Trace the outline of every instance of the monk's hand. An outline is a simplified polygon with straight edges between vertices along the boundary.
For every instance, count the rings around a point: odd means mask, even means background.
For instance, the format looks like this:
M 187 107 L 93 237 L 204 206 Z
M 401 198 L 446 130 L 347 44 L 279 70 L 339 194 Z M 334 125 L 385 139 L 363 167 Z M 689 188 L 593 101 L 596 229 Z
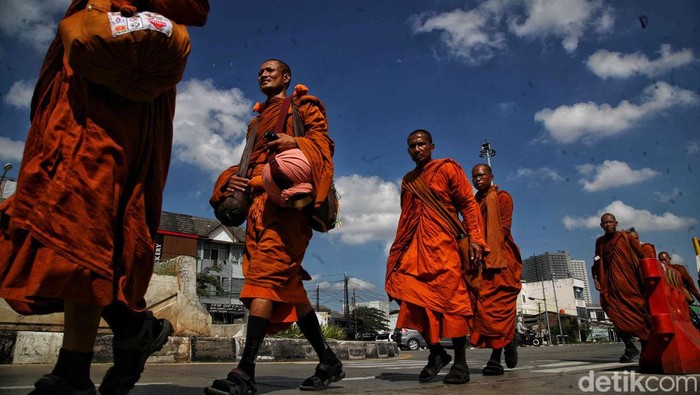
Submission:
M 482 260 L 482 247 L 477 244 L 471 241 L 470 246 L 469 254 L 470 256 L 470 261 L 473 266 L 475 265 Z
M 275 140 L 267 142 L 267 149 L 274 152 L 280 152 L 294 148 L 298 148 L 298 145 L 294 137 L 283 133 L 277 135 L 279 138 Z
M 228 193 L 232 193 L 236 191 L 240 191 L 244 192 L 248 185 L 249 179 L 242 177 L 238 177 L 240 176 L 233 174 L 229 179 L 226 191 Z

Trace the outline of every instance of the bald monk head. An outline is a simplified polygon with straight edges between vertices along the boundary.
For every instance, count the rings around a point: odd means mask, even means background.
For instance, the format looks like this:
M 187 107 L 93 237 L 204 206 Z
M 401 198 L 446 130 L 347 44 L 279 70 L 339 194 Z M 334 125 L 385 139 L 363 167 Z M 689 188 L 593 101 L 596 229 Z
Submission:
M 407 140 L 408 146 L 408 152 L 412 159 L 416 164 L 417 169 L 423 167 L 432 160 L 432 153 L 435 147 L 433 143 L 431 133 L 425 130 L 419 129 L 410 133 Z
M 492 170 L 490 166 L 486 164 L 478 164 L 473 167 L 472 172 L 472 182 L 477 191 L 482 192 L 487 192 L 492 185 L 494 177 L 493 178 Z
M 291 81 L 291 69 L 285 62 L 275 59 L 270 59 L 263 62 L 259 70 L 258 79 L 259 87 L 262 93 L 266 95 L 269 98 L 283 94 L 285 92 Z
M 639 235 L 637 231 L 633 228 L 630 228 L 627 233 L 631 236 L 636 240 L 639 241 Z
M 669 253 L 665 251 L 661 251 L 658 255 L 658 260 L 665 264 L 670 264 L 671 262 L 671 258 Z
M 610 213 L 606 213 L 601 216 L 601 221 L 600 226 L 604 231 L 606 235 L 615 233 L 618 223 L 614 215 Z

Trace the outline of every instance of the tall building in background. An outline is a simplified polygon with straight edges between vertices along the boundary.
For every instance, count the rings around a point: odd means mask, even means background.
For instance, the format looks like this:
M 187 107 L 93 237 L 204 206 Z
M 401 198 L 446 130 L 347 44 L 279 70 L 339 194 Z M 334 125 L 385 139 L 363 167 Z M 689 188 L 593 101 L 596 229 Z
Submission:
M 552 280 L 552 273 L 556 279 L 571 278 L 569 264 L 570 258 L 564 250 L 558 252 L 546 252 L 540 255 L 535 255 L 525 258 L 523 262 L 522 280 L 529 282 L 535 282 L 545 280 Z
M 524 259 L 523 263 L 522 280 L 526 282 L 536 282 L 544 280 L 552 280 L 552 273 L 555 279 L 574 278 L 584 281 L 584 296 L 587 303 L 592 303 L 587 270 L 585 261 L 573 259 L 564 251 L 557 252 L 548 252 L 538 255 L 533 255 Z
M 584 282 L 584 297 L 587 303 L 588 304 L 592 304 L 592 300 L 591 293 L 589 285 L 587 268 L 585 260 L 570 259 L 570 271 L 573 278 L 581 280 Z

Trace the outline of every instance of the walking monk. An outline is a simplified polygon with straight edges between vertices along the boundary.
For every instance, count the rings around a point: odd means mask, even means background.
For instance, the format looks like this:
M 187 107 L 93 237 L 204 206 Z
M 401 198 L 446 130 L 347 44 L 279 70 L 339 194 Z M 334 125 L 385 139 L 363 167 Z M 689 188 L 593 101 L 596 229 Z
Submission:
M 318 98 L 307 94 L 308 88 L 298 84 L 292 96 L 286 96 L 292 75 L 290 67 L 282 61 L 272 59 L 264 62 L 258 72 L 259 89 L 268 98 L 264 104 L 256 104 L 255 109 L 260 113 L 248 125 L 248 138 L 255 138 L 247 177 L 237 177 L 238 166 L 233 166 L 219 177 L 210 201 L 215 206 L 236 190 L 243 191 L 250 190 L 251 201 L 248 213 L 243 268 L 245 282 L 239 297 L 249 310 L 245 345 L 238 367 L 229 372 L 226 379 L 218 380 L 205 389 L 205 394 L 255 394 L 255 361 L 266 333 L 289 327 L 294 321 L 314 349 L 320 361 L 314 374 L 301 384 L 301 390 L 322 390 L 345 376 L 341 363 L 324 338 L 318 321 L 301 280 L 311 279 L 301 265 L 307 247 L 312 235 L 310 216 L 306 210 L 277 205 L 264 191 L 263 172 L 272 152 L 300 149 L 312 168 L 313 193 L 317 206 L 326 199 L 333 177 L 333 156 L 334 144 L 328 134 L 328 127 L 324 106 Z M 294 137 L 292 105 L 280 115 L 285 101 L 293 103 L 305 129 L 304 137 Z M 263 137 L 267 131 L 273 130 L 279 118 L 283 121 L 282 131 L 274 141 Z
M 684 265 L 680 264 L 675 264 L 671 262 L 671 258 L 669 252 L 663 251 L 658 254 L 658 258 L 661 262 L 678 271 L 680 275 L 683 287 L 687 293 L 688 305 L 693 304 L 693 296 L 700 303 L 700 293 L 695 285 L 692 277 Z
M 487 364 L 481 372 L 485 375 L 502 375 L 504 371 L 500 361 L 502 351 L 505 347 L 505 363 L 510 368 L 514 368 L 518 362 L 516 332 L 516 305 L 521 286 L 522 262 L 519 249 L 513 239 L 511 232 L 513 202 L 510 194 L 498 188 L 493 182 L 494 177 L 490 166 L 486 164 L 478 164 L 472 168 L 472 182 L 477 191 L 475 198 L 481 209 L 484 225 L 486 240 L 490 252 L 484 259 L 481 285 L 479 289 L 472 334 L 469 339 L 472 345 L 481 348 L 492 348 L 492 353 Z
M 640 243 L 623 231 L 617 231 L 617 222 L 614 214 L 606 213 L 601 218 L 601 227 L 606 234 L 596 239 L 594 263 L 592 267 L 592 274 L 596 288 L 600 293 L 600 300 L 601 306 L 614 324 L 626 346 L 624 354 L 620 357 L 620 362 L 629 362 L 640 353 L 630 338 L 635 336 L 639 338 L 643 348 L 648 337 L 652 323 L 648 307 L 643 294 L 644 285 L 642 281 L 639 260 L 645 257 Z
M 469 251 L 471 261 L 463 264 L 475 264 L 480 261 L 485 242 L 481 229 L 481 216 L 466 175 L 458 163 L 450 159 L 431 159 L 434 146 L 431 134 L 424 130 L 417 130 L 408 135 L 408 152 L 417 167 L 404 177 L 401 190 L 401 212 L 396 237 L 389 254 L 385 288 L 390 298 L 396 300 L 400 305 L 397 327 L 413 328 L 419 331 L 428 344 L 430 351 L 428 363 L 420 373 L 419 381 L 430 381 L 453 359 L 439 343 L 441 338 L 451 338 L 454 346 L 455 361 L 443 382 L 450 384 L 464 384 L 470 380 L 466 359 L 466 336 L 469 332 L 469 321 L 473 314 L 471 296 L 463 274 L 463 265 L 455 236 L 443 218 L 428 206 L 423 199 L 409 188 L 422 179 L 443 206 L 453 215 L 461 214 L 470 240 Z
M 147 311 L 144 298 L 152 273 L 154 261 L 153 242 L 160 221 L 162 198 L 171 152 L 176 95 L 175 86 L 161 87 L 166 90 L 150 101 L 138 102 L 122 97 L 74 72 L 64 61 L 64 45 L 58 34 L 48 49 L 32 98 L 29 130 L 22 159 L 16 194 L 0 204 L 0 294 L 16 312 L 27 315 L 64 312 L 64 329 L 61 349 L 53 371 L 39 379 L 32 394 L 96 394 L 96 389 L 90 377 L 90 366 L 100 318 L 104 318 L 113 332 L 114 366 L 109 369 L 99 388 L 101 394 L 126 394 L 138 380 L 148 356 L 162 347 L 172 330 L 171 324 Z M 126 10 L 153 11 L 182 24 L 204 25 L 210 5 L 207 0 L 184 0 L 176 2 L 153 0 L 149 2 L 112 0 L 112 11 Z M 64 19 L 89 7 L 87 0 L 73 0 L 68 7 Z

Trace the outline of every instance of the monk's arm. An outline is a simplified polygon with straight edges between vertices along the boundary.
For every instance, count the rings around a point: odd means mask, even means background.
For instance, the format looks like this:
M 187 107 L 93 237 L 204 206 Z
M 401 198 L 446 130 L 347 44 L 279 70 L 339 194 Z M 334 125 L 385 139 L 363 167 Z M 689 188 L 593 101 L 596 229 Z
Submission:
M 210 7 L 208 0 L 150 0 L 148 7 L 152 11 L 163 15 L 179 24 L 199 26 L 203 26 L 206 22 Z
M 449 181 L 451 188 L 451 197 L 457 211 L 461 213 L 463 220 L 463 224 L 472 243 L 476 243 L 483 250 L 486 246 L 485 238 L 482 230 L 483 220 L 481 214 L 480 208 L 473 194 L 471 185 L 467 179 L 463 169 L 456 163 L 445 164 L 448 170 Z
M 513 210 L 513 202 L 512 197 L 508 193 L 500 190 L 497 196 L 500 210 L 499 211 L 501 219 L 501 223 L 505 239 L 509 236 L 511 231 Z
M 639 259 L 644 259 L 645 257 L 644 249 L 638 240 L 628 236 L 627 239 L 629 242 L 633 252 Z
M 299 106 L 299 115 L 303 121 L 305 132 L 304 137 L 295 137 L 295 139 L 306 139 L 314 143 L 319 151 L 324 156 L 332 156 L 334 149 L 334 143 L 329 136 L 327 118 L 319 105 L 312 101 L 306 101 Z
M 692 278 L 692 277 L 685 267 L 680 264 L 678 268 L 681 275 L 684 286 L 699 302 L 700 300 L 700 293 L 696 287 Z

